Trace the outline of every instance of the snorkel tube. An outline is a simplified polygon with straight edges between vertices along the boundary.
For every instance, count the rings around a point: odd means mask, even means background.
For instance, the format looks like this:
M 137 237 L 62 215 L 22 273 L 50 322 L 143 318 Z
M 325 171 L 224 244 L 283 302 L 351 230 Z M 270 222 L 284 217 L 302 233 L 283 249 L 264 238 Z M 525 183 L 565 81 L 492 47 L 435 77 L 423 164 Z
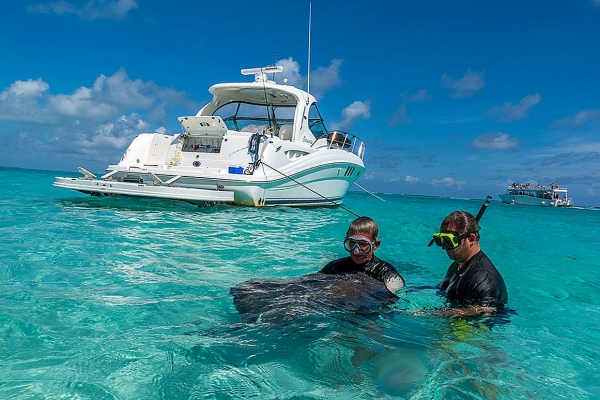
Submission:
M 492 199 L 492 196 L 488 195 L 485 200 L 480 209 L 476 217 L 475 218 L 478 223 L 485 212 L 489 204 Z
M 488 195 L 485 200 L 477 214 L 475 218 L 478 223 L 487 209 L 488 206 L 492 199 L 492 196 Z M 430 247 L 433 245 L 434 241 L 432 238 L 430 242 L 429 241 L 428 247 Z

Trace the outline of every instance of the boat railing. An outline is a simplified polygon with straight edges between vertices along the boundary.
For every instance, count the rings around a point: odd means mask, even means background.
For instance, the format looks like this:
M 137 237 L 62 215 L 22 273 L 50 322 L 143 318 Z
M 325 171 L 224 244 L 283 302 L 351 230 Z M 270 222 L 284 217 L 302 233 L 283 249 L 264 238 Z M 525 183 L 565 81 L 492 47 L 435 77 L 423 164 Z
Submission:
M 365 144 L 362 140 L 355 136 L 349 133 L 341 131 L 330 131 L 320 137 L 319 139 L 326 139 L 328 148 L 344 149 L 356 155 L 361 159 L 363 159 L 365 150 Z

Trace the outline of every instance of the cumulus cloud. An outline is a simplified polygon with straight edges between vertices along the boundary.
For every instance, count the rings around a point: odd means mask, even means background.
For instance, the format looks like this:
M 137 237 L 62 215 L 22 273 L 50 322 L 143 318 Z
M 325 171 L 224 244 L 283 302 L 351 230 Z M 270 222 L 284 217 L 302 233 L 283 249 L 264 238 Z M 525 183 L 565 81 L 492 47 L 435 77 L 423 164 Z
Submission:
M 413 119 L 407 116 L 406 104 L 402 104 L 396 111 L 392 116 L 390 122 L 390 126 L 395 126 L 401 123 L 407 124 L 411 124 Z
M 0 92 L 0 122 L 11 122 L 11 125 L 3 125 L 0 131 L 0 144 L 5 150 L 7 161 L 13 154 L 21 154 L 15 163 L 24 161 L 24 155 L 33 157 L 41 151 L 51 152 L 57 156 L 63 153 L 71 162 L 74 155 L 85 155 L 86 160 L 103 158 L 103 162 L 114 160 L 136 135 L 143 132 L 152 132 L 152 125 L 162 124 L 168 107 L 183 107 L 194 111 L 198 109 L 198 105 L 188 100 L 184 92 L 158 86 L 154 83 L 130 79 L 123 69 L 109 76 L 101 75 L 89 86 L 82 86 L 69 93 L 52 94 L 48 83 L 41 79 L 22 81 L 16 81 Z M 160 126 L 161 131 L 166 132 L 165 128 Z
M 370 101 L 355 101 L 347 107 L 342 111 L 342 121 L 338 123 L 332 123 L 333 129 L 341 129 L 339 130 L 349 129 L 358 119 L 363 118 L 367 119 L 370 118 Z
M 580 126 L 590 122 L 600 122 L 600 110 L 584 110 L 572 116 L 566 117 L 558 120 L 553 124 L 556 126 Z
M 394 127 L 400 123 L 411 124 L 413 119 L 407 115 L 407 111 L 406 104 L 411 103 L 416 103 L 430 101 L 433 97 L 427 90 L 423 89 L 416 92 L 412 92 L 408 91 L 399 95 L 403 102 L 400 106 L 392 116 L 389 125 Z
M 291 57 L 286 59 L 280 60 L 275 65 L 283 67 L 283 72 L 275 75 L 275 80 L 279 83 L 283 83 L 283 79 L 287 79 L 287 84 L 292 86 L 299 87 L 305 87 L 305 79 L 300 73 L 300 65 Z
M 328 67 L 320 67 L 310 73 L 310 92 L 318 100 L 322 99 L 326 92 L 330 89 L 341 84 L 341 80 L 339 76 L 340 70 L 343 60 L 333 59 Z M 276 65 L 283 66 L 284 71 L 280 74 L 275 75 L 275 82 L 282 83 L 284 79 L 287 79 L 287 84 L 302 88 L 307 88 L 308 78 L 300 74 L 300 65 L 291 57 L 277 62 Z
M 414 103 L 425 102 L 431 100 L 433 97 L 433 95 L 429 93 L 426 89 L 422 89 L 414 93 L 408 91 L 400 95 L 401 99 L 406 103 Z
M 325 95 L 326 91 L 341 84 L 341 80 L 339 76 L 340 70 L 343 60 L 333 59 L 328 67 L 320 67 L 311 72 L 310 81 L 310 92 L 318 101 Z M 300 74 L 300 64 L 290 57 L 279 61 L 275 64 L 283 67 L 283 73 L 274 75 L 275 82 L 282 83 L 285 79 L 287 84 L 302 88 L 307 88 L 307 77 Z M 355 101 L 342 111 L 342 122 L 334 122 L 330 124 L 332 129 L 349 129 L 355 121 L 361 118 L 370 118 L 370 101 Z
M 100 75 L 94 82 L 91 87 L 80 87 L 70 94 L 62 94 L 52 95 L 48 93 L 49 84 L 41 80 L 16 81 L 0 94 L 0 120 L 13 120 L 50 123 L 61 117 L 65 117 L 80 120 L 88 120 L 101 121 L 117 117 L 124 110 L 133 108 L 146 110 L 152 112 L 163 107 L 163 103 L 179 104 L 192 108 L 197 108 L 195 104 L 187 100 L 185 94 L 169 88 L 160 87 L 152 82 L 144 82 L 140 80 L 131 80 L 123 69 L 110 76 Z M 45 121 L 40 121 L 41 116 L 46 116 Z M 47 117 L 52 114 L 52 119 Z
M 488 112 L 490 113 L 500 115 L 499 119 L 502 121 L 508 122 L 520 120 L 526 118 L 530 109 L 541 101 L 541 97 L 539 93 L 535 93 L 537 94 L 527 96 L 522 99 L 515 105 L 509 102 L 504 103 L 503 106 L 495 107 Z
M 583 162 L 596 162 L 596 160 L 600 159 L 600 152 L 596 151 L 573 151 L 574 149 L 565 148 L 566 151 L 561 152 L 551 155 L 547 155 L 541 156 L 542 160 L 540 164 L 544 166 L 557 164 L 560 165 L 574 164 L 579 165 Z
M 482 89 L 485 85 L 483 72 L 472 72 L 469 68 L 463 77 L 456 79 L 451 79 L 445 72 L 442 76 L 440 84 L 444 88 L 452 90 L 450 97 L 455 98 L 464 98 L 473 96 L 474 93 Z
M 513 148 L 519 147 L 519 142 L 517 139 L 511 138 L 509 134 L 505 133 L 497 132 L 499 133 L 490 133 L 481 135 L 477 137 L 473 140 L 472 145 L 475 149 L 482 150 L 507 150 Z
M 143 120 L 139 114 L 132 112 L 129 116 L 121 115 L 117 120 L 97 126 L 90 134 L 81 133 L 76 136 L 75 143 L 75 148 L 82 152 L 86 153 L 107 150 L 120 150 L 125 148 L 138 133 L 143 132 L 147 132 L 150 128 L 150 124 Z
M 440 180 L 433 180 L 432 183 L 434 185 L 441 185 L 449 187 L 453 187 L 459 189 L 460 189 L 464 186 L 466 182 L 464 180 L 460 181 L 454 179 L 450 177 L 446 177 Z
M 339 76 L 340 68 L 343 61 L 335 58 L 328 67 L 320 67 L 311 73 L 310 80 L 310 91 L 317 99 L 321 99 L 328 90 L 341 84 L 341 80 Z
M 130 11 L 137 8 L 139 4 L 134 0 L 89 0 L 84 6 L 75 6 L 70 3 L 65 1 L 42 3 L 27 7 L 29 12 L 38 13 L 73 14 L 84 20 L 107 19 L 114 19 L 119 20 L 125 18 Z
M 9 121 L 32 122 L 42 123 L 50 119 L 50 114 L 41 109 L 40 100 L 49 89 L 49 85 L 40 78 L 36 80 L 16 81 L 0 93 L 0 120 Z
M 408 175 L 406 175 L 405 180 L 406 182 L 411 183 L 416 183 L 420 182 L 420 180 L 419 178 Z

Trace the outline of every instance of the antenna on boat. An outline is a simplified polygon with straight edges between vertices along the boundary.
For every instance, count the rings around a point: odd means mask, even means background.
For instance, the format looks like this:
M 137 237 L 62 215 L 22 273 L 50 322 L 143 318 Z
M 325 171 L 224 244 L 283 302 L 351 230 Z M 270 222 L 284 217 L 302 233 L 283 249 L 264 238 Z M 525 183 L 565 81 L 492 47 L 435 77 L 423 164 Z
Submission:
M 308 63 L 307 84 L 307 92 L 310 93 L 310 73 L 311 51 L 311 30 L 312 8 L 312 2 L 309 2 L 309 15 L 308 36 Z

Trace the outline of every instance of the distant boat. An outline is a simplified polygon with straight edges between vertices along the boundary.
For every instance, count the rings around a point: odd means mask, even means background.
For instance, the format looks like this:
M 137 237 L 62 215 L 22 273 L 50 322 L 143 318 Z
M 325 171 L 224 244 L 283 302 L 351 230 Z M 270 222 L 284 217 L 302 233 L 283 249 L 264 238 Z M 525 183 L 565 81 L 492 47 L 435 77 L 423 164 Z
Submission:
M 568 196 L 568 192 L 566 188 L 560 188 L 558 184 L 552 184 L 548 186 L 543 186 L 539 185 L 533 186 L 528 183 L 524 184 L 514 183 L 509 185 L 505 194 L 499 194 L 502 203 L 539 206 L 560 207 L 568 207 L 573 206 L 573 201 Z
M 243 75 L 254 75 L 254 82 L 217 84 L 208 89 L 214 98 L 194 116 L 179 117 L 182 134 L 142 133 L 135 138 L 116 165 L 109 165 L 106 174 L 99 178 L 83 168 L 78 169 L 84 176 L 78 178 L 56 177 L 54 186 L 71 189 L 97 196 L 103 195 L 149 197 L 181 200 L 196 204 L 229 203 L 258 207 L 277 205 L 300 206 L 339 205 L 351 186 L 365 171 L 363 160 L 365 145 L 359 138 L 345 132 L 327 130 L 312 95 L 291 85 L 280 84 L 268 79 L 267 75 L 284 71 L 281 66 L 241 70 Z

